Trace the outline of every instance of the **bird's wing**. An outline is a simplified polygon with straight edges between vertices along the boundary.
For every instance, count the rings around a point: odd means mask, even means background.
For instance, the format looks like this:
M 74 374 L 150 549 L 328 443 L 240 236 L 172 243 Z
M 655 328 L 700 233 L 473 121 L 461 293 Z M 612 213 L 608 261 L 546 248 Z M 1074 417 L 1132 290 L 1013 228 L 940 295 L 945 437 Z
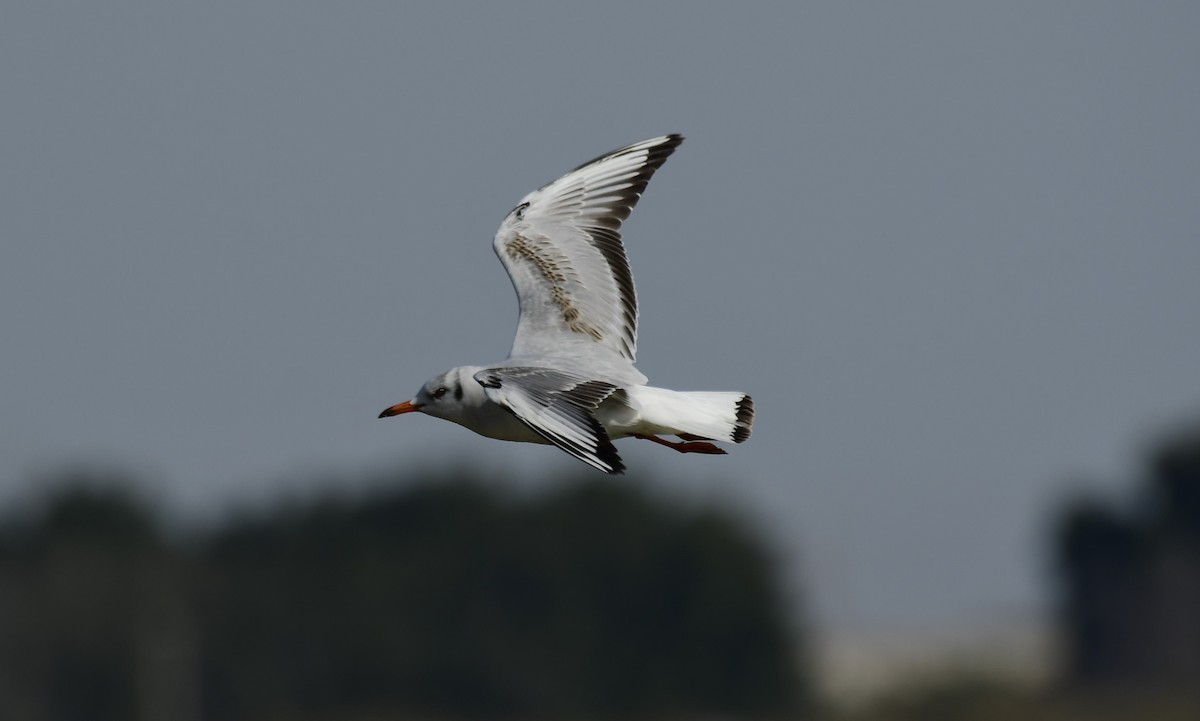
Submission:
M 508 410 L 546 440 L 583 462 L 611 474 L 624 472 L 624 465 L 604 428 L 594 416 L 595 409 L 618 389 L 614 385 L 552 369 L 536 367 L 501 367 L 482 370 L 474 374 L 474 379 L 481 384 L 488 398 Z
M 510 357 L 516 358 L 555 355 L 585 345 L 587 354 L 600 345 L 632 363 L 636 350 L 637 302 L 633 279 L 619 229 L 638 201 L 654 173 L 684 139 L 674 134 L 649 139 L 614 151 L 582 165 L 553 182 L 525 196 L 503 221 L 492 244 L 514 285 L 520 303 L 520 318 Z

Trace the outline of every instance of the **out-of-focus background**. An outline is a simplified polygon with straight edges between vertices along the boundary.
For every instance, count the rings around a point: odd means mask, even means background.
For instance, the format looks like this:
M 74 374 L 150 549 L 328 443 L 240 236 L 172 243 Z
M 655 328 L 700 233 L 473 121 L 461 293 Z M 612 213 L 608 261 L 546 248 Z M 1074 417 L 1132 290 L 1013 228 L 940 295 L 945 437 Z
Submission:
M 304 3 L 14 3 L 0 7 L 0 400 L 0 717 L 18 719 L 673 718 L 716 715 L 782 718 L 1194 718 L 1197 700 L 1184 681 L 1200 675 L 1199 378 L 1200 229 L 1200 9 L 1188 3 L 1046 3 L 865 5 Z M 639 365 L 657 386 L 751 392 L 759 409 L 754 438 L 725 457 L 681 456 L 649 443 L 622 442 L 629 478 L 596 478 L 553 449 L 492 441 L 425 417 L 378 421 L 375 415 L 448 366 L 503 359 L 515 325 L 516 301 L 489 244 L 499 220 L 523 194 L 600 152 L 667 131 L 689 138 L 658 175 L 625 230 L 642 306 Z

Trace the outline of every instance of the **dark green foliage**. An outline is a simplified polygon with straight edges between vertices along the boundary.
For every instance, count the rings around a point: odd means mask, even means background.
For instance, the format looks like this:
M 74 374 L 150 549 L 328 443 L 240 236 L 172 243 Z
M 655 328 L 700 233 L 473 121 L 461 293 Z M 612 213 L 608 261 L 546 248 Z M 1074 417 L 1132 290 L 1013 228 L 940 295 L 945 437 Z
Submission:
M 1200 425 L 1180 432 L 1160 445 L 1152 455 L 1151 465 L 1153 473 L 1154 485 L 1152 492 L 1164 526 L 1189 537 L 1192 542 L 1200 544 Z
M 148 514 L 116 496 L 63 496 L 41 518 L 0 541 L 0 641 L 20 639 L 20 645 L 0 644 L 0 677 L 27 679 L 12 697 L 0 683 L 0 718 L 122 720 L 165 710 L 176 717 L 238 719 L 343 717 L 348 714 L 419 714 L 433 718 L 657 718 L 699 714 L 776 715 L 796 710 L 804 697 L 794 641 L 779 595 L 773 565 L 760 543 L 738 520 L 716 510 L 690 511 L 652 499 L 634 485 L 616 482 L 562 482 L 552 492 L 522 499 L 504 491 L 505 485 L 445 479 L 415 485 L 401 482 L 368 498 L 319 501 L 240 520 L 186 549 L 162 543 Z
M 1078 501 L 1064 512 L 1058 524 L 1057 553 L 1062 576 L 1062 618 L 1068 644 L 1070 680 L 1080 684 L 1106 684 L 1195 689 L 1194 679 L 1200 678 L 1200 428 L 1191 428 L 1168 439 L 1151 454 L 1148 480 L 1140 487 L 1140 497 L 1132 510 L 1119 510 L 1095 500 Z
M 33 718 L 75 720 L 135 717 L 135 648 L 139 633 L 146 587 L 162 556 L 152 520 L 140 507 L 116 490 L 82 486 L 58 494 L 39 519 L 9 524 L 0 547 L 0 702 L 6 700 L 16 708 L 0 708 L 0 718 L 21 718 L 23 709 Z

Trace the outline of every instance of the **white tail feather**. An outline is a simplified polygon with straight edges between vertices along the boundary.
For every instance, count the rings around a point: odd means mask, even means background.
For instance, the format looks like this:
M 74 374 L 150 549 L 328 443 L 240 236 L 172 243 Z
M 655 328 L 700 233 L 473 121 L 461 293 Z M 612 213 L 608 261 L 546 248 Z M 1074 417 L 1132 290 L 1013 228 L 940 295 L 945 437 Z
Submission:
M 742 442 L 750 436 L 754 414 L 753 402 L 749 395 L 737 392 L 683 392 L 646 386 L 628 388 L 630 404 L 637 413 L 637 423 L 627 432 L 648 435 L 672 435 L 687 434 L 717 441 Z

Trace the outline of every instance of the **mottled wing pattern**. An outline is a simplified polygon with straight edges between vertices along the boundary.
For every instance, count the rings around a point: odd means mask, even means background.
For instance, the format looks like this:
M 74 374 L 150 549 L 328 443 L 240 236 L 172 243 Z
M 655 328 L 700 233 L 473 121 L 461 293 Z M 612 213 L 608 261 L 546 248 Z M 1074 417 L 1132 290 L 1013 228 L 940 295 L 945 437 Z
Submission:
M 582 165 L 553 182 L 525 196 L 502 223 L 494 239 L 494 249 L 511 278 L 520 302 L 520 318 L 510 358 L 553 355 L 580 343 L 607 348 L 632 363 L 636 352 L 637 302 L 633 279 L 619 230 L 637 202 L 654 173 L 684 139 L 678 135 L 665 135 L 624 147 Z
M 593 415 L 597 407 L 617 390 L 615 386 L 553 369 L 537 367 L 503 367 L 481 370 L 473 376 L 480 383 L 489 399 L 504 407 L 546 440 L 583 462 L 611 474 L 623 473 L 625 467 L 606 431 Z

